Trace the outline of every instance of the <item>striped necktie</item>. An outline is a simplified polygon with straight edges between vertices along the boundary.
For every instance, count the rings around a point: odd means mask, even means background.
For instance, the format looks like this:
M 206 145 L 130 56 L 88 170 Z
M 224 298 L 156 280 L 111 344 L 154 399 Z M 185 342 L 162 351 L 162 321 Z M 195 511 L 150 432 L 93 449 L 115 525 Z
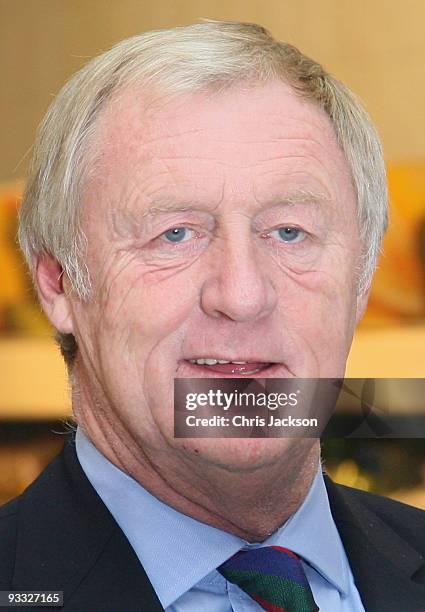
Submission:
M 216 569 L 229 581 L 237 585 L 259 604 L 263 609 L 272 612 L 315 612 L 319 610 L 312 593 L 299 557 L 291 551 L 279 546 L 269 546 L 245 551 L 240 551 Z

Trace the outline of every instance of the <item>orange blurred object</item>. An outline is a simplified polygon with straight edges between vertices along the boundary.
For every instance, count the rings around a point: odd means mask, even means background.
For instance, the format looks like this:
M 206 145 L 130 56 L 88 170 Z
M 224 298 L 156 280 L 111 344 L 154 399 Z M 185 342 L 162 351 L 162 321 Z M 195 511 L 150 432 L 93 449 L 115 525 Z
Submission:
M 384 241 L 383 250 L 374 279 L 371 296 L 363 325 L 373 325 L 408 322 L 414 320 L 425 320 L 425 269 L 420 257 L 420 228 L 425 222 L 425 164 L 406 164 L 388 165 L 388 178 L 390 197 L 390 225 Z

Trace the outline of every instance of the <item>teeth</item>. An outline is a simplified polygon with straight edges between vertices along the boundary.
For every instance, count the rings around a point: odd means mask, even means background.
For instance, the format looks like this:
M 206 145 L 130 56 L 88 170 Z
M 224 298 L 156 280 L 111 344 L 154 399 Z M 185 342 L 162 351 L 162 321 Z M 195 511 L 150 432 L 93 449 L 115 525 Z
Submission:
M 230 363 L 239 364 L 245 364 L 248 362 L 242 361 L 230 361 L 218 359 L 208 358 L 201 358 L 199 359 L 190 359 L 189 361 L 194 364 L 201 365 L 207 365 L 226 364 Z

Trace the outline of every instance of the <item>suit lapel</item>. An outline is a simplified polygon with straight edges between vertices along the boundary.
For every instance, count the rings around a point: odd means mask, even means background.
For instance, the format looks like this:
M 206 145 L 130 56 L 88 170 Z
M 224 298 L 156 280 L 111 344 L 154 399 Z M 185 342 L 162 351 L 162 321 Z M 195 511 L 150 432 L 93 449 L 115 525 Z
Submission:
M 163 610 L 150 582 L 131 546 L 86 477 L 76 457 L 74 439 L 66 439 L 63 451 L 21 497 L 18 523 L 17 544 L 13 589 L 64 590 L 64 611 L 91 612 L 96 609 L 106 612 L 120 610 L 146 610 L 158 612 Z
M 383 610 L 409 610 L 409 612 L 423 612 L 425 608 L 425 579 L 423 574 L 425 561 L 421 554 L 395 532 L 393 528 L 385 522 L 362 502 L 360 496 L 349 489 L 335 484 L 325 475 L 325 480 L 332 513 L 346 551 L 355 581 L 365 608 L 369 612 L 379 612 Z M 403 520 L 398 515 L 398 521 Z M 425 526 L 422 523 L 422 532 Z

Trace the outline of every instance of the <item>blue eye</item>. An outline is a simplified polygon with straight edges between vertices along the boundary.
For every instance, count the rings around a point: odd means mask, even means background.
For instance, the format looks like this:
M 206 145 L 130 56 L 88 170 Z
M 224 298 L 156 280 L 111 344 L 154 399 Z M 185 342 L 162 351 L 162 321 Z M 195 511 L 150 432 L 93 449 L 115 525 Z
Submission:
M 169 230 L 163 233 L 162 236 L 167 242 L 176 243 L 184 242 L 191 238 L 191 234 L 194 231 L 184 227 L 177 227 Z
M 277 232 L 278 237 L 280 241 L 288 243 L 292 243 L 299 242 L 305 237 L 305 232 L 298 228 L 287 226 L 285 226 L 272 231 L 271 234 Z

